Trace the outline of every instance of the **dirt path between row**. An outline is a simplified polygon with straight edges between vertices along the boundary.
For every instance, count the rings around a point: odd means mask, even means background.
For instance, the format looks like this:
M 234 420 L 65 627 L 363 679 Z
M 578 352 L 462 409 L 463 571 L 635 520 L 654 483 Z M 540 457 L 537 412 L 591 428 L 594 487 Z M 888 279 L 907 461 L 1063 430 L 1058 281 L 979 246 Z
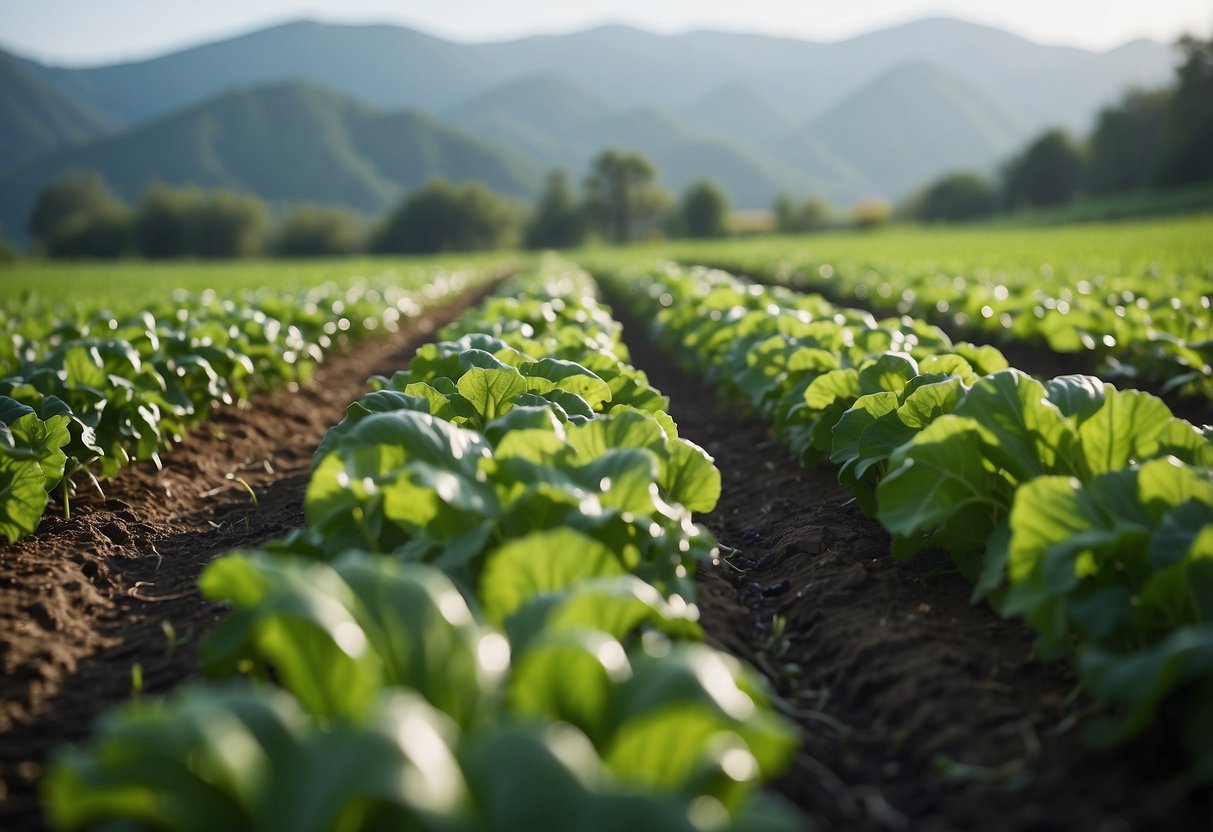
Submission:
M 302 505 L 314 449 L 328 428 L 343 417 L 346 406 L 366 391 L 366 378 L 404 368 L 418 346 L 492 289 L 486 285 L 409 322 L 391 337 L 365 342 L 323 364 L 305 389 L 256 396 L 246 406 L 222 409 L 165 457 L 162 471 L 144 462 L 130 467 L 105 485 L 106 499 L 85 496 L 73 508 L 72 520 L 46 516 L 37 534 L 12 546 L 0 545 L 0 819 L 0 830 L 42 829 L 35 788 L 48 754 L 58 744 L 86 737 L 96 716 L 140 688 L 147 694 L 165 691 L 196 675 L 198 643 L 221 611 L 198 596 L 195 581 L 207 562 L 234 548 L 256 545 L 304 525 Z M 228 475 L 245 480 L 256 493 L 256 505 L 243 485 Z
M 682 373 L 618 302 L 613 305 L 634 361 L 668 397 L 681 434 L 709 450 L 723 474 L 723 496 L 715 512 L 703 519 L 724 546 L 739 550 L 720 566 L 700 570 L 701 613 L 711 641 L 759 667 L 785 697 L 789 713 L 804 731 L 804 746 L 778 789 L 802 807 L 819 830 L 1213 830 L 1213 797 L 1208 789 L 1189 795 L 1170 784 L 1180 755 L 1169 739 L 1152 735 L 1128 748 L 1102 752 L 1085 748 L 1073 727 L 1083 702 L 1065 668 L 1035 660 L 1030 632 L 968 602 L 970 587 L 941 553 L 904 563 L 890 557 L 885 531 L 860 511 L 827 463 L 805 470 L 771 438 L 765 424 L 735 407 L 725 407 L 701 376 Z

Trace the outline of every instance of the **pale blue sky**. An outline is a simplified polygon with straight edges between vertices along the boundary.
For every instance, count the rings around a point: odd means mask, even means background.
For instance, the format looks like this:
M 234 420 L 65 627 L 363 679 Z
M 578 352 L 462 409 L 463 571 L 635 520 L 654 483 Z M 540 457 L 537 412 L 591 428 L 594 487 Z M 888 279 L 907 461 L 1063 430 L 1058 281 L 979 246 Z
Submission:
M 1212 0 L 746 0 L 730 2 L 695 0 L 497 0 L 416 0 L 407 3 L 382 0 L 11 0 L 0 0 L 0 46 L 56 64 L 83 65 L 139 58 L 301 17 L 337 22 L 388 22 L 411 26 L 458 41 L 502 40 L 534 33 L 566 32 L 602 23 L 626 23 L 665 33 L 707 28 L 756 32 L 830 41 L 920 17 L 946 15 L 997 26 L 1041 42 L 1067 44 L 1102 50 L 1141 36 L 1169 42 L 1186 30 L 1208 36 L 1213 30 Z

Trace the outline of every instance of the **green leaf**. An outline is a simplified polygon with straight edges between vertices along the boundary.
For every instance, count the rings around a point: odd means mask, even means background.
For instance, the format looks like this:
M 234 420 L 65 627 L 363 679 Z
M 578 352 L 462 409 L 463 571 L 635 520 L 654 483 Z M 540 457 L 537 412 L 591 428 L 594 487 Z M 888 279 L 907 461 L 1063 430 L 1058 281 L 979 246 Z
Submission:
M 0 423 L 7 425 L 11 425 L 19 419 L 27 415 L 36 413 L 33 408 L 16 400 L 6 396 L 0 396 Z
M 423 526 L 441 515 L 449 520 L 443 533 L 452 534 L 460 521 L 451 517 L 455 509 L 483 514 L 494 513 L 496 500 L 491 487 L 478 481 L 478 461 L 489 456 L 491 451 L 480 435 L 419 412 L 404 410 L 369 415 L 354 425 L 314 469 L 303 503 L 309 526 L 330 537 L 341 533 L 345 545 L 359 544 L 378 550 L 384 519 L 383 505 L 395 521 Z
M 921 358 L 918 363 L 919 375 L 941 374 L 956 377 L 965 384 L 972 384 L 979 376 L 972 366 L 965 358 L 956 354 L 945 353 L 928 355 Z
M 484 424 L 507 412 L 517 397 L 528 391 L 526 379 L 514 368 L 488 369 L 473 366 L 460 377 L 457 383 L 457 389 L 462 396 L 472 403 Z
M 630 448 L 645 448 L 660 456 L 665 456 L 667 441 L 665 432 L 655 417 L 635 410 L 629 411 L 625 410 L 608 414 L 580 425 L 570 427 L 567 434 L 569 443 L 577 449 L 580 459 L 587 462 L 599 458 L 612 450 Z
M 1059 376 L 1045 382 L 1048 399 L 1056 405 L 1064 415 L 1074 417 L 1076 424 L 1080 425 L 1103 407 L 1105 398 L 1104 383 L 1094 376 L 1075 374 Z
M 1091 474 L 1099 474 L 1124 468 L 1134 461 L 1143 462 L 1157 454 L 1159 436 L 1173 417 L 1166 405 L 1155 396 L 1136 390 L 1119 391 L 1110 385 L 1105 385 L 1104 404 L 1080 425 L 1079 432 L 1083 454 Z
M 910 539 L 932 532 L 953 518 L 962 515 L 971 519 L 970 526 L 976 529 L 992 529 L 998 515 L 1004 513 L 1006 507 L 999 502 L 998 476 L 984 464 L 981 428 L 971 419 L 949 414 L 937 419 L 890 457 L 890 471 L 877 488 L 878 518 L 894 535 Z
M 1213 623 L 1181 627 L 1144 650 L 1128 655 L 1094 645 L 1082 651 L 1077 662 L 1084 684 L 1098 700 L 1119 705 L 1125 710 L 1117 717 L 1094 720 L 1086 726 L 1084 733 L 1088 739 L 1100 745 L 1119 743 L 1136 736 L 1151 723 L 1160 704 L 1169 694 L 1195 678 L 1213 676 Z
M 1046 400 L 1046 389 L 1041 383 L 1017 370 L 1004 370 L 975 382 L 956 409 L 957 415 L 970 417 L 983 428 L 983 452 L 995 464 L 1006 471 L 1019 483 L 1047 474 L 1076 474 L 1075 432 L 1058 408 Z
M 0 452 L 0 533 L 11 543 L 34 532 L 39 523 L 48 501 L 44 475 L 39 463 L 32 459 L 15 459 Z
M 631 670 L 623 647 L 617 640 L 603 633 L 574 630 L 541 633 L 514 661 L 509 688 L 509 703 L 512 711 L 522 716 L 540 716 L 551 722 L 565 721 L 584 731 L 591 740 L 600 743 L 606 739 L 614 709 L 615 690 L 618 683 L 631 676 Z
M 822 410 L 837 401 L 842 401 L 848 404 L 861 394 L 859 372 L 852 367 L 828 372 L 814 379 L 805 392 L 805 402 L 812 410 Z
M 710 455 L 696 444 L 684 439 L 675 439 L 670 441 L 659 478 L 659 486 L 668 500 L 679 503 L 689 511 L 708 513 L 715 508 L 721 494 L 721 474 Z
M 43 483 L 45 490 L 50 491 L 59 483 L 63 476 L 67 459 L 64 449 L 70 442 L 71 438 L 68 427 L 70 420 L 66 415 L 51 416 L 44 421 L 32 412 L 17 419 L 8 426 L 16 448 L 29 449 L 38 463 L 43 476 Z
M 109 386 L 108 379 L 105 369 L 100 365 L 99 356 L 94 357 L 94 353 L 89 348 L 82 345 L 75 345 L 66 350 L 63 357 L 63 367 L 68 385 L 74 387 L 86 387 L 102 390 Z
M 516 399 L 515 406 L 506 414 L 495 419 L 484 426 L 483 434 L 487 440 L 497 447 L 502 439 L 515 431 L 542 431 L 549 432 L 560 438 L 565 436 L 564 424 L 556 416 L 551 406 L 544 402 L 543 406 L 527 406 L 518 404 Z
M 642 449 L 617 449 L 608 452 L 595 460 L 575 470 L 574 477 L 588 492 L 597 493 L 601 506 L 614 508 L 640 516 L 651 515 L 665 508 L 659 501 L 657 480 L 659 473 L 658 460 L 652 452 Z
M 487 554 L 478 594 L 489 622 L 499 624 L 529 599 L 537 594 L 559 590 L 583 580 L 624 574 L 625 570 L 612 549 L 580 532 L 563 528 L 529 534 L 506 543 Z
M 664 597 L 656 588 L 631 574 L 617 577 L 582 581 L 557 592 L 535 596 L 512 614 L 508 622 L 510 642 L 520 650 L 540 633 L 567 630 L 590 630 L 605 633 L 624 642 L 641 627 L 650 627 L 665 633 L 674 639 L 696 641 L 702 639 L 702 631 L 697 623 L 698 611 L 679 596 Z
M 527 390 L 544 396 L 555 388 L 578 395 L 596 412 L 611 399 L 611 389 L 605 381 L 584 367 L 574 362 L 552 358 L 545 358 L 537 362 L 524 363 L 518 368 L 526 380 Z
M 232 555 L 211 563 L 198 582 L 201 592 L 208 600 L 235 603 L 235 610 L 211 633 L 202 652 L 202 662 L 210 674 L 231 675 L 245 665 L 266 677 L 271 672 L 283 688 L 294 694 L 309 713 L 320 717 L 364 715 L 379 688 L 373 655 L 368 655 L 366 637 L 350 611 L 354 603 L 351 591 L 327 564 L 253 555 Z
M 864 395 L 858 398 L 853 405 L 832 428 L 833 441 L 830 461 L 837 465 L 847 466 L 858 459 L 860 438 L 866 429 L 881 416 L 892 412 L 898 407 L 898 398 L 896 393 L 886 391 Z
M 1161 522 L 1166 513 L 1183 504 L 1193 500 L 1213 505 L 1213 471 L 1184 464 L 1170 457 L 1147 462 L 1141 466 L 1139 475 L 1140 503 L 1155 523 Z
M 918 364 L 910 355 L 896 352 L 887 352 L 866 365 L 859 371 L 859 386 L 862 393 L 874 393 L 884 391 L 900 392 L 910 380 L 919 374 Z
M 950 351 L 965 359 L 978 375 L 988 375 L 1009 368 L 1007 360 L 997 348 L 990 345 L 976 346 L 968 342 L 957 342 Z

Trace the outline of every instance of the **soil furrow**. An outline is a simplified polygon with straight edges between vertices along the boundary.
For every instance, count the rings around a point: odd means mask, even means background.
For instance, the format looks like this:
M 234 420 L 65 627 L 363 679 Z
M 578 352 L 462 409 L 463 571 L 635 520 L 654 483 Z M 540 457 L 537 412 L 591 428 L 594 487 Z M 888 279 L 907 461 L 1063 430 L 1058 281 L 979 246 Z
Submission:
M 405 324 L 394 336 L 365 342 L 323 364 L 305 388 L 255 396 L 246 406 L 221 409 L 165 457 L 162 471 L 145 462 L 129 467 L 105 485 L 106 498 L 84 496 L 74 507 L 71 520 L 47 516 L 34 536 L 0 550 L 0 824 L 9 831 L 43 828 L 35 790 L 47 756 L 56 745 L 86 737 L 97 715 L 140 689 L 147 694 L 165 691 L 196 675 L 199 641 L 222 610 L 199 597 L 195 580 L 208 562 L 233 548 L 256 545 L 304 525 L 302 502 L 314 449 L 328 428 L 343 417 L 346 406 L 365 392 L 368 376 L 398 371 L 435 331 L 483 298 L 493 286 L 482 286 Z
M 1173 785 L 1179 754 L 1173 738 L 1151 735 L 1127 748 L 1100 752 L 1084 746 L 1074 725 L 1084 703 L 1064 667 L 1035 660 L 1031 633 L 968 601 L 970 587 L 941 553 L 902 563 L 890 557 L 886 532 L 858 509 L 828 463 L 805 469 L 771 438 L 765 423 L 737 407 L 725 407 L 700 374 L 683 373 L 620 303 L 613 304 L 634 362 L 668 397 L 681 434 L 709 450 L 723 474 L 723 495 L 716 510 L 703 519 L 725 547 L 725 562 L 699 571 L 701 613 L 710 640 L 757 666 L 782 694 L 804 734 L 804 747 L 779 787 L 823 830 L 1104 830 L 1213 828 L 1213 797 L 1208 789 L 1187 793 Z

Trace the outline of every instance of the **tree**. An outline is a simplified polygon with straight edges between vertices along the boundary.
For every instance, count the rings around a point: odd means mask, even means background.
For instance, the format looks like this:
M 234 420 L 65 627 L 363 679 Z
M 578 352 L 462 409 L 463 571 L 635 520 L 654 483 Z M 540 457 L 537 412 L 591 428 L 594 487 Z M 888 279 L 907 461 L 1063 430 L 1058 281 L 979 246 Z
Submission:
M 374 237 L 373 249 L 380 252 L 407 253 L 434 253 L 448 251 L 487 250 L 504 246 L 517 229 L 517 214 L 511 205 L 479 182 L 455 186 L 443 179 L 433 179 L 422 189 L 406 197 L 398 207 L 390 213 Z
M 197 222 L 205 196 L 200 189 L 191 187 L 177 188 L 154 182 L 145 189 L 136 210 L 134 225 L 134 239 L 137 250 L 144 256 L 150 258 L 171 258 L 188 256 L 196 250 Z
M 1030 144 L 1023 154 L 1011 161 L 1005 172 L 1004 181 L 1007 202 L 1012 208 L 1053 206 L 1070 202 L 1077 196 L 1085 176 L 1085 158 L 1083 152 L 1065 130 L 1056 129 L 1045 133 Z
M 1173 102 L 1173 93 L 1168 90 L 1147 91 L 1131 90 L 1125 94 L 1119 103 L 1101 111 L 1096 127 L 1090 139 L 1086 190 L 1093 195 L 1112 194 L 1149 186 L 1151 168 L 1159 152 L 1162 128 Z
M 544 190 L 524 230 L 524 245 L 531 249 L 554 248 L 572 248 L 582 244 L 586 234 L 586 219 L 584 210 L 577 202 L 570 185 L 568 173 L 562 169 L 549 174 Z
M 777 230 L 782 233 L 797 233 L 818 230 L 827 226 L 830 222 L 830 209 L 828 204 L 820 198 L 811 198 L 803 203 L 797 203 L 795 199 L 782 193 L 775 201 L 774 210 Z
M 1178 44 L 1185 57 L 1178 71 L 1177 87 L 1160 132 L 1159 151 L 1152 173 L 1153 183 L 1164 186 L 1174 186 L 1213 181 L 1213 39 L 1205 41 L 1186 35 Z
M 258 255 L 263 250 L 268 222 L 268 211 L 264 202 L 257 197 L 225 190 L 218 190 L 208 195 L 199 205 L 194 228 L 195 242 L 193 253 L 206 258 L 232 258 Z
M 364 241 L 363 222 L 359 215 L 345 208 L 305 203 L 299 207 L 283 221 L 279 228 L 274 248 L 277 254 L 289 257 L 335 256 L 351 254 L 361 249 Z
M 89 216 L 78 216 L 57 231 L 43 246 L 47 256 L 62 259 L 117 259 L 131 254 L 133 250 L 133 224 L 131 212 L 126 206 L 118 205 L 98 214 Z
M 928 186 L 918 199 L 914 212 L 918 219 L 926 221 L 961 221 L 986 216 L 997 210 L 998 196 L 994 186 L 973 172 L 957 172 L 945 176 Z
M 100 174 L 94 171 L 73 170 L 67 172 L 42 191 L 34 207 L 29 220 L 29 231 L 34 242 L 45 246 L 58 234 L 65 233 L 70 225 L 78 229 L 92 219 L 109 214 L 123 206 Z
M 679 229 L 688 236 L 699 238 L 721 237 L 726 233 L 729 207 L 726 195 L 714 182 L 701 180 L 692 185 L 683 193 L 678 210 Z
M 209 258 L 229 258 L 257 255 L 263 250 L 268 222 L 268 210 L 264 202 L 256 196 L 221 190 L 208 193 L 194 186 L 176 188 L 160 183 L 152 183 L 145 190 L 135 213 L 133 235 L 135 246 L 140 253 L 149 258 L 169 258 L 193 256 Z
M 3 232 L 3 226 L 0 224 L 0 264 L 5 264 L 15 262 L 19 256 L 17 251 L 8 241 Z
M 656 181 L 656 172 L 652 164 L 641 154 L 610 149 L 602 152 L 594 161 L 591 172 L 585 181 L 587 214 L 610 242 L 625 243 L 638 238 L 647 230 L 654 228 L 669 202 L 669 197 Z

